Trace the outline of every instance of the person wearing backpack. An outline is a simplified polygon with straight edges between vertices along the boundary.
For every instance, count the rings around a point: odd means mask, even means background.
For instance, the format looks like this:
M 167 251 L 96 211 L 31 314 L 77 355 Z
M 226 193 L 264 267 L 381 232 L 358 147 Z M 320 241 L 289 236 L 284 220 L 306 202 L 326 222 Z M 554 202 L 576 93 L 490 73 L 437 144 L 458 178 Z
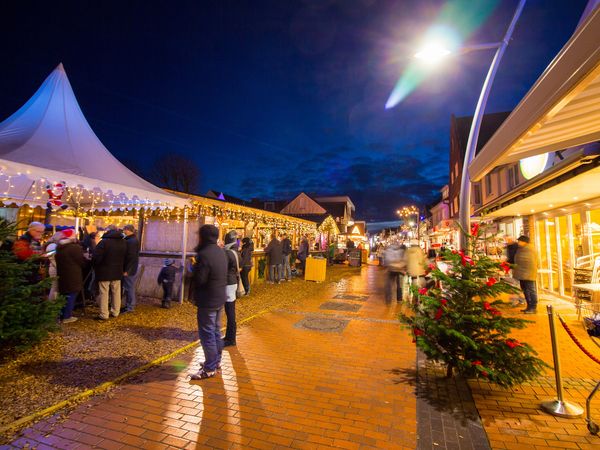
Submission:
M 226 332 L 223 341 L 223 347 L 236 346 L 236 333 L 237 329 L 236 318 L 236 298 L 240 274 L 240 268 L 239 264 L 240 258 L 237 249 L 238 249 L 237 232 L 234 230 L 226 234 L 224 241 L 224 250 L 226 254 L 228 263 L 227 272 L 227 285 L 226 287 L 227 297 L 225 305 L 225 310 L 227 321 Z

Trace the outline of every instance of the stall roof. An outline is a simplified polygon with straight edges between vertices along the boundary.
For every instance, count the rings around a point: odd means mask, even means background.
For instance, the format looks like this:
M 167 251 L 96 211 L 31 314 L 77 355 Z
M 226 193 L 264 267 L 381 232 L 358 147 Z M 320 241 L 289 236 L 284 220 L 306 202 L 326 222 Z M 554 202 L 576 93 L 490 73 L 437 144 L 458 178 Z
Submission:
M 575 146 L 595 141 L 600 139 L 600 6 L 596 5 L 595 9 L 591 12 L 510 115 L 475 158 L 469 168 L 471 180 L 478 181 L 497 166 L 518 161 L 526 157 Z
M 59 64 L 37 91 L 19 110 L 0 124 L 0 182 L 4 176 L 5 186 L 0 186 L 0 194 L 5 200 L 20 203 L 35 201 L 36 197 L 31 198 L 35 189 L 35 184 L 56 181 L 65 181 L 69 188 L 79 187 L 90 192 L 99 191 L 112 194 L 111 199 L 117 198 L 120 204 L 154 207 L 167 206 L 184 206 L 187 202 L 180 197 L 167 193 L 133 173 L 117 160 L 100 141 L 91 128 L 81 110 L 66 74 L 63 65 Z M 89 200 L 95 195 L 88 194 Z

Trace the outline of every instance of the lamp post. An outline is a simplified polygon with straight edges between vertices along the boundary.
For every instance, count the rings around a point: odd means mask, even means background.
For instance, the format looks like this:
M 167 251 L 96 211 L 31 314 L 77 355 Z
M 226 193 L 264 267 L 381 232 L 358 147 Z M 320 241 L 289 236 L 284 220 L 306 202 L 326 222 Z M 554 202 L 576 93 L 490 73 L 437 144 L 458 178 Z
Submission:
M 459 201 L 459 224 L 463 230 L 459 238 L 460 248 L 468 252 L 466 233 L 470 233 L 470 215 L 471 183 L 468 171 L 470 164 L 474 158 L 484 112 L 491 88 L 494 79 L 500 63 L 518 20 L 527 0 L 519 0 L 518 4 L 502 41 L 495 43 L 488 43 L 470 46 L 462 48 L 458 53 L 465 53 L 483 50 L 496 49 L 495 54 L 483 84 L 471 126 L 463 163 Z M 451 52 L 438 44 L 431 44 L 415 54 L 416 58 L 426 61 L 431 61 L 448 56 Z

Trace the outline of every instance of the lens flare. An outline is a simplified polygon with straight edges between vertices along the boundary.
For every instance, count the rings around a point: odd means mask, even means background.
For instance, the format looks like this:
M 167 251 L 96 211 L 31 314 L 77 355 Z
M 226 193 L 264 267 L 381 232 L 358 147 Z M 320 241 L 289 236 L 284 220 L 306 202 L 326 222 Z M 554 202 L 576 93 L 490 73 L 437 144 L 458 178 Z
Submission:
M 475 2 L 468 0 L 455 0 L 447 2 L 441 10 L 435 25 L 429 28 L 426 33 L 423 45 L 419 48 L 415 55 L 416 61 L 409 64 L 400 77 L 392 91 L 385 105 L 386 110 L 395 107 L 412 92 L 432 73 L 429 69 L 438 62 L 460 48 L 461 44 L 488 19 L 498 4 L 500 0 L 490 0 Z

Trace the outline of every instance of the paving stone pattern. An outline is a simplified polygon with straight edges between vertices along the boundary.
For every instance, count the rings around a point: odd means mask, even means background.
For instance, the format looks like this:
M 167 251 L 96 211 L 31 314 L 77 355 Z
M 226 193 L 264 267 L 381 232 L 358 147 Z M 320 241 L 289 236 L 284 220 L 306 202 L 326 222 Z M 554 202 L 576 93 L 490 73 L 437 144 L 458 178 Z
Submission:
M 327 310 L 345 311 L 350 312 L 357 312 L 361 308 L 362 304 L 357 304 L 338 302 L 333 302 L 329 301 L 331 302 L 326 302 L 320 305 L 318 309 Z

